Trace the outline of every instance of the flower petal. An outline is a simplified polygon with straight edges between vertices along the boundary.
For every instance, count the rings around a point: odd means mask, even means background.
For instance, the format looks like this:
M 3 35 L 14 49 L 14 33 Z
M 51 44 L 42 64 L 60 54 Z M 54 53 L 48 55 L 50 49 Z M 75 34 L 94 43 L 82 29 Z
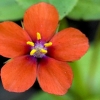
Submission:
M 77 60 L 82 56 L 85 54 L 89 47 L 89 45 L 87 37 L 80 31 L 74 28 L 68 28 L 66 29 L 65 29 L 60 32 L 54 36 L 51 40 L 51 41 L 53 45 L 49 48 L 48 53 L 49 51 L 49 56 L 50 56 L 58 60 L 65 61 L 72 61 Z
M 70 87 L 72 83 L 73 74 L 71 69 L 67 63 L 65 62 L 58 61 L 52 58 L 46 58 L 41 60 L 39 65 L 38 66 L 37 75 L 38 81 L 42 89 L 46 92 L 59 95 L 62 95 L 66 93 Z
M 30 7 L 26 12 L 24 16 L 24 26 L 26 30 L 30 35 L 33 39 L 34 40 L 36 40 L 36 33 L 38 32 L 40 33 L 42 38 L 44 41 L 48 41 L 53 35 L 56 29 L 58 22 L 58 13 L 54 6 L 50 5 L 51 4 L 43 3 L 44 2 L 37 4 Z
M 30 58 L 32 57 L 26 56 L 20 56 L 22 57 L 17 57 L 13 59 L 12 60 L 7 62 L 3 67 L 1 70 L 1 78 L 4 88 L 9 91 L 14 92 L 23 92 L 30 88 L 34 83 L 36 79 L 36 69 L 37 67 L 35 59 Z
M 16 24 L 12 22 L 2 22 L 4 23 L 0 23 L 0 54 L 6 57 L 12 57 L 10 58 L 14 57 L 24 54 L 28 51 L 26 46 L 26 42 L 30 40 L 29 35 L 28 37 L 28 33 L 27 35 L 26 33 L 21 27 Z

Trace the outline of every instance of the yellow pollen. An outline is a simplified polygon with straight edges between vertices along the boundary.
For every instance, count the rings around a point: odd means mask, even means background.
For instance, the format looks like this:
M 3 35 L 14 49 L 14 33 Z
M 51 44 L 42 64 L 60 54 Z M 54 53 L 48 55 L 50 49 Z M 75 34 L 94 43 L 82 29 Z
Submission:
M 28 41 L 27 44 L 31 46 L 34 46 L 34 43 L 30 41 Z
M 36 52 L 36 49 L 32 49 L 30 53 L 31 56 L 35 54 L 34 53 Z
M 40 40 L 41 39 L 41 35 L 38 31 L 37 33 L 37 40 Z
M 47 52 L 47 50 L 43 49 L 41 49 L 40 52 L 44 54 L 48 53 Z
M 52 44 L 52 42 L 48 42 L 50 43 L 45 43 L 44 46 L 47 47 L 51 46 Z

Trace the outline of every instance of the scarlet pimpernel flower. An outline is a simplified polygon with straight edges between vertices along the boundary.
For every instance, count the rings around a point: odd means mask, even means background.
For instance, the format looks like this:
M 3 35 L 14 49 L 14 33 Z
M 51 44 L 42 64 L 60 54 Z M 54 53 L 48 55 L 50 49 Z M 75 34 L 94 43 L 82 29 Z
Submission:
M 46 3 L 42 2 L 31 6 L 31 7 L 26 10 L 23 21 L 23 28 L 22 28 L 13 22 L 9 21 L 7 21 L 0 23 L 0 54 L 3 56 L 11 59 L 7 61 L 7 63 L 2 67 L 1 72 L 1 78 L 3 86 L 6 90 L 13 92 L 23 92 L 27 90 L 33 85 L 36 80 L 37 79 L 41 88 L 46 92 L 59 95 L 62 95 L 66 93 L 72 84 L 73 74 L 71 67 L 69 66 L 67 62 L 77 60 L 85 54 L 89 47 L 87 38 L 82 32 L 77 29 L 73 28 L 68 28 L 61 31 L 54 35 L 55 32 L 57 27 L 59 18 L 58 13 L 56 9 L 53 5 Z

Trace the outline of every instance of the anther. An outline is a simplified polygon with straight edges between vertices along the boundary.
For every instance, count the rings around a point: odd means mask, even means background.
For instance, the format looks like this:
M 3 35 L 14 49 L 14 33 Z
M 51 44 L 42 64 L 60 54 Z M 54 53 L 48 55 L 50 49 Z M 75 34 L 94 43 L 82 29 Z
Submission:
M 41 39 L 41 35 L 38 31 L 37 33 L 37 40 L 40 40 Z
M 40 49 L 40 52 L 44 54 L 48 53 L 46 52 L 48 51 L 44 49 Z
M 52 42 L 47 42 L 49 43 L 45 43 L 44 46 L 47 47 L 51 46 L 52 44 Z
M 36 50 L 37 49 L 32 49 L 30 53 L 31 56 L 35 54 Z
M 31 46 L 34 46 L 34 43 L 30 41 L 28 41 L 27 44 Z

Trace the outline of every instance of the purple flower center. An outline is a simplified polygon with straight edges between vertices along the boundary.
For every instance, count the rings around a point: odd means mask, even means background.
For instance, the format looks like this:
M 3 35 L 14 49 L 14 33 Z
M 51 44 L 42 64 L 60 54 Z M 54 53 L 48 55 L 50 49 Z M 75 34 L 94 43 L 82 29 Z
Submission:
M 43 43 L 38 41 L 36 42 L 34 47 L 31 48 L 36 50 L 36 51 L 33 56 L 37 58 L 41 58 L 44 57 L 47 52 L 45 51 L 47 51 L 47 47 L 45 47 Z M 43 51 L 44 51 L 44 52 L 43 53 Z
M 37 32 L 37 41 L 38 42 L 34 43 L 30 41 L 27 41 L 27 44 L 31 46 L 31 48 L 30 55 L 33 56 L 37 58 L 41 58 L 45 56 L 45 55 L 48 51 L 47 52 L 47 47 L 51 46 L 52 44 L 52 42 L 45 43 L 41 41 L 41 37 L 40 33 Z

